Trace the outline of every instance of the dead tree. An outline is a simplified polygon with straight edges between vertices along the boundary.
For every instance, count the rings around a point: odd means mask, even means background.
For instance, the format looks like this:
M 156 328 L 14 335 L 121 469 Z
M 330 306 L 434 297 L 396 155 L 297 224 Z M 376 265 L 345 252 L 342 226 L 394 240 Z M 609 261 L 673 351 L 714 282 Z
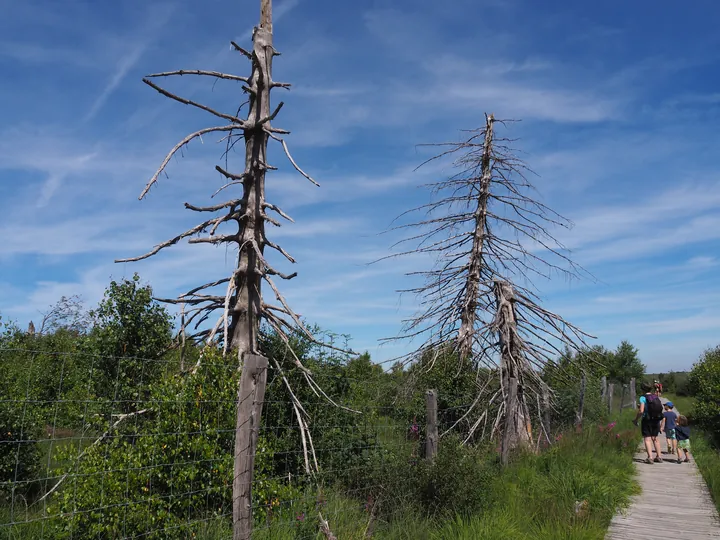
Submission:
M 301 370 L 306 380 L 318 394 L 330 399 L 315 382 L 289 345 L 289 334 L 298 331 L 315 343 L 322 344 L 314 338 L 285 300 L 275 282 L 275 278 L 290 280 L 296 273 L 286 274 L 270 265 L 265 254 L 266 248 L 274 250 L 292 264 L 296 261 L 282 247 L 269 239 L 266 233 L 266 224 L 281 227 L 281 220 L 293 221 L 288 215 L 265 198 L 266 171 L 274 169 L 267 159 L 268 139 L 276 140 L 297 172 L 314 184 L 319 185 L 296 164 L 283 137 L 288 131 L 274 127 L 272 123 L 283 106 L 281 101 L 273 110 L 270 103 L 271 89 L 288 88 L 290 84 L 277 82 L 272 78 L 272 60 L 278 54 L 273 46 L 272 0 L 261 0 L 260 24 L 254 30 L 252 51 L 231 42 L 235 51 L 251 63 L 250 77 L 204 70 L 179 70 L 148 75 L 143 82 L 164 96 L 180 103 L 200 109 L 221 120 L 222 124 L 201 129 L 186 136 L 171 149 L 140 195 L 140 199 L 145 197 L 174 157 L 189 143 L 206 135 L 220 134 L 226 145 L 225 157 L 241 141 L 246 148 L 242 172 L 233 172 L 219 165 L 214 168 L 226 182 L 213 196 L 236 189 L 241 189 L 241 196 L 207 207 L 185 203 L 185 208 L 196 213 L 214 215 L 188 230 L 158 245 L 142 256 L 115 261 L 126 262 L 146 259 L 185 239 L 191 244 L 225 245 L 237 251 L 236 267 L 230 276 L 217 278 L 194 288 L 177 298 L 163 301 L 183 305 L 182 330 L 183 339 L 203 340 L 208 344 L 221 344 L 225 352 L 234 351 L 241 367 L 249 355 L 262 355 L 257 341 L 262 320 L 288 344 L 290 366 L 285 366 L 282 359 L 271 358 L 270 362 L 286 386 L 299 424 L 307 473 L 317 469 L 307 415 L 289 384 L 285 371 L 289 367 Z M 257 370 L 243 369 L 238 389 L 238 410 L 233 491 L 233 527 L 235 540 L 249 538 L 252 530 L 251 501 L 252 462 L 256 440 L 252 430 L 257 429 L 262 402 L 250 408 L 250 418 L 244 418 L 242 405 L 263 395 L 265 377 Z M 152 81 L 175 76 L 199 76 L 239 84 L 247 98 L 247 117 L 241 120 L 238 112 L 225 113 L 170 92 Z M 270 288 L 275 303 L 265 299 L 262 293 L 263 283 Z M 203 327 L 214 313 L 219 311 L 220 315 L 215 322 Z M 247 422 L 253 422 L 248 433 L 240 434 Z M 197 370 L 203 356 L 193 370 Z
M 423 164 L 450 156 L 455 157 L 454 166 L 460 171 L 450 177 L 429 185 L 434 200 L 401 215 L 401 219 L 416 213 L 422 214 L 421 219 L 394 226 L 391 231 L 410 229 L 412 234 L 395 244 L 401 251 L 385 258 L 421 253 L 433 256 L 437 260 L 433 269 L 412 272 L 408 275 L 423 278 L 422 285 L 401 291 L 419 296 L 421 309 L 405 322 L 400 335 L 388 340 L 420 338 L 421 346 L 404 358 L 408 360 L 451 346 L 461 363 L 467 360 L 474 367 L 487 366 L 501 381 L 500 389 L 484 406 L 499 405 L 492 432 L 500 432 L 502 423 L 514 433 L 506 439 L 512 447 L 530 440 L 529 392 L 541 393 L 542 383 L 538 372 L 552 356 L 561 354 L 565 345 L 577 349 L 583 346 L 588 335 L 556 314 L 542 308 L 533 282 L 534 278 L 549 278 L 554 272 L 569 277 L 578 277 L 585 272 L 572 262 L 563 246 L 551 235 L 551 226 L 570 227 L 570 222 L 531 196 L 533 187 L 526 177 L 529 170 L 510 148 L 511 139 L 496 136 L 496 124 L 506 125 L 488 114 L 482 129 L 470 131 L 467 141 L 439 144 L 443 151 Z M 508 404 L 510 379 L 518 382 L 515 397 Z M 479 394 L 466 416 L 479 406 Z M 475 422 L 471 431 L 480 424 Z

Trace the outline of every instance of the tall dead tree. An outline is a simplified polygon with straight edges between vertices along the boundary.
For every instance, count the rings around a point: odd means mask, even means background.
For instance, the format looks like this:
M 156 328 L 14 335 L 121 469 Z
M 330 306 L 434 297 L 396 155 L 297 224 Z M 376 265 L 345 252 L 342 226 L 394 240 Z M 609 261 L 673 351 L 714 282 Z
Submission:
M 251 62 L 250 77 L 204 70 L 178 70 L 149 75 L 142 81 L 167 98 L 202 110 L 224 121 L 222 125 L 204 128 L 187 135 L 171 149 L 140 195 L 140 200 L 145 197 L 176 154 L 192 141 L 209 134 L 221 134 L 226 146 L 225 156 L 241 141 L 245 147 L 244 167 L 241 172 L 232 172 L 218 165 L 214 168 L 226 182 L 213 196 L 239 188 L 242 195 L 214 205 L 201 206 L 185 203 L 185 208 L 200 214 L 216 214 L 192 228 L 158 245 L 142 256 L 119 260 L 115 262 L 137 261 L 148 258 L 184 239 L 191 244 L 225 245 L 237 251 L 236 267 L 230 276 L 218 278 L 196 287 L 177 298 L 163 301 L 183 305 L 182 330 L 184 338 L 222 344 L 224 352 L 234 351 L 241 367 L 252 356 L 254 369 L 243 369 L 238 389 L 238 404 L 233 491 L 233 527 L 235 540 L 249 538 L 252 530 L 251 497 L 252 467 L 265 382 L 264 363 L 258 340 L 261 321 L 266 323 L 287 343 L 291 367 L 299 369 L 316 392 L 330 399 L 315 382 L 289 345 L 289 334 L 298 330 L 314 343 L 318 343 L 288 304 L 274 282 L 274 277 L 289 280 L 297 274 L 284 274 L 269 264 L 265 254 L 266 247 L 276 251 L 292 264 L 296 261 L 281 246 L 271 241 L 266 234 L 266 224 L 281 227 L 281 219 L 293 221 L 288 215 L 265 198 L 266 171 L 274 169 L 267 160 L 268 139 L 277 141 L 293 167 L 310 182 L 319 185 L 295 163 L 283 137 L 290 132 L 271 126 L 283 105 L 282 101 L 273 109 L 270 102 L 271 89 L 288 88 L 290 84 L 273 81 L 272 62 L 277 53 L 273 47 L 272 0 L 261 0 L 260 22 L 253 32 L 251 52 L 231 41 L 233 49 Z M 184 75 L 205 77 L 239 83 L 247 99 L 247 117 L 241 120 L 238 113 L 225 113 L 175 94 L 157 85 L 153 80 Z M 281 359 L 270 358 L 272 365 L 286 385 L 299 424 L 307 473 L 317 468 L 306 413 L 289 384 Z M 263 283 L 270 287 L 276 303 L 265 301 L 262 292 Z M 202 327 L 217 310 L 221 313 L 214 324 Z M 191 328 L 191 333 L 185 334 L 185 328 Z
M 389 257 L 417 254 L 431 255 L 437 262 L 432 269 L 408 274 L 425 279 L 422 285 L 401 291 L 418 295 L 421 309 L 404 324 L 400 335 L 391 339 L 421 338 L 422 345 L 405 358 L 417 358 L 431 351 L 446 350 L 449 345 L 461 360 L 474 367 L 487 366 L 501 381 L 500 388 L 484 406 L 498 405 L 493 432 L 512 430 L 503 440 L 514 447 L 530 441 L 529 392 L 543 392 L 539 371 L 552 356 L 562 354 L 565 344 L 575 349 L 584 346 L 588 335 L 556 314 L 541 307 L 533 278 L 549 278 L 554 272 L 576 278 L 584 271 L 572 262 L 565 249 L 553 236 L 550 229 L 555 226 L 570 227 L 570 222 L 534 198 L 532 185 L 525 175 L 530 171 L 509 146 L 512 140 L 497 136 L 496 125 L 506 123 L 486 114 L 484 127 L 471 131 L 465 141 L 439 144 L 443 152 L 424 163 L 452 156 L 458 172 L 450 177 L 429 185 L 434 200 L 400 216 L 422 213 L 422 218 L 392 227 L 392 231 L 410 229 L 414 233 L 394 245 L 405 248 Z M 483 394 L 479 394 L 463 419 L 478 407 Z M 517 383 L 512 398 L 509 391 L 511 379 Z M 480 423 L 472 423 L 470 436 Z

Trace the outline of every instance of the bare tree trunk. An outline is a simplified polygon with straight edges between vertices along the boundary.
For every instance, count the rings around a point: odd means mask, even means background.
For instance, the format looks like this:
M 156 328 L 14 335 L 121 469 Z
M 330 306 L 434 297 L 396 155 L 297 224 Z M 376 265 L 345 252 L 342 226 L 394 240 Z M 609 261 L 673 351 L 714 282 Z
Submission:
M 263 257 L 265 246 L 265 222 L 262 205 L 265 201 L 265 175 L 267 168 L 267 152 L 268 134 L 260 124 L 257 129 L 245 130 L 246 151 L 242 206 L 246 210 L 239 224 L 240 231 L 238 265 L 235 277 L 235 295 L 233 306 L 231 327 L 231 346 L 237 350 L 239 359 L 242 364 L 244 354 L 257 352 L 257 342 L 260 316 L 262 311 L 261 294 L 261 284 L 264 269 L 258 256 Z M 272 33 L 272 13 L 271 0 L 261 0 L 261 23 L 253 33 L 253 64 L 251 77 L 248 84 L 250 98 L 247 123 L 253 125 L 270 116 L 270 86 L 272 79 L 273 38 Z
M 427 415 L 426 424 L 426 433 L 425 458 L 430 461 L 434 459 L 438 450 L 438 442 L 439 438 L 438 434 L 437 415 L 437 392 L 434 390 L 428 390 L 426 393 L 426 411 Z
M 508 465 L 510 450 L 517 446 L 517 416 L 511 412 L 516 410 L 518 406 L 517 392 L 518 388 L 518 381 L 515 377 L 511 377 L 508 381 L 506 400 L 505 403 L 506 407 L 505 424 L 503 434 L 501 450 L 501 461 L 503 465 Z
M 637 409 L 636 388 L 636 379 L 631 377 L 630 382 L 630 398 L 632 405 L 632 409 Z
M 579 402 L 578 409 L 576 417 L 576 425 L 578 426 L 582 425 L 583 420 L 584 408 L 584 404 L 586 388 L 586 374 L 583 372 L 580 385 Z
M 510 450 L 518 446 L 523 446 L 531 444 L 531 429 L 522 384 L 522 374 L 527 370 L 526 361 L 519 336 L 517 332 L 517 323 L 514 305 L 514 292 L 512 287 L 509 283 L 502 281 L 495 281 L 495 293 L 497 308 L 495 322 L 498 332 L 501 351 L 501 368 L 502 378 L 501 383 L 506 397 L 505 402 L 505 416 L 502 452 L 504 463 Z
M 259 128 L 244 131 L 246 153 L 242 205 L 245 210 L 238 223 L 240 234 L 237 270 L 235 274 L 235 293 L 230 329 L 230 348 L 236 349 L 242 372 L 239 384 L 235 440 L 233 494 L 233 540 L 249 540 L 252 533 L 253 520 L 251 507 L 254 462 L 267 373 L 267 359 L 257 355 L 259 323 L 262 312 L 261 286 L 264 269 L 261 261 L 265 246 L 265 220 L 263 216 L 265 197 L 265 173 L 267 169 L 267 152 L 268 134 L 258 122 L 270 116 L 270 86 L 272 79 L 273 38 L 272 31 L 272 0 L 261 0 L 260 24 L 253 33 L 252 73 L 248 85 L 250 90 L 247 123 Z
M 467 283 L 461 316 L 461 323 L 458 334 L 458 343 L 460 355 L 463 359 L 469 357 L 472 352 L 476 330 L 475 325 L 483 259 L 483 250 L 487 224 L 487 208 L 492 177 L 491 159 L 492 155 L 493 131 L 494 116 L 491 114 L 486 117 L 486 128 L 481 163 L 481 176 L 476 210 L 474 216 L 475 225 L 473 233 L 473 243 L 468 268 Z
M 224 352 L 236 353 L 242 372 L 238 389 L 233 488 L 233 509 L 234 539 L 249 538 L 252 528 L 251 501 L 252 474 L 266 378 L 267 360 L 260 362 L 258 338 L 261 318 L 290 347 L 288 332 L 296 330 L 314 343 L 320 345 L 289 305 L 270 277 L 291 280 L 297 273 L 286 274 L 272 267 L 265 258 L 265 248 L 273 249 L 292 264 L 296 260 L 282 248 L 266 237 L 265 222 L 281 225 L 275 215 L 292 222 L 292 218 L 265 199 L 265 174 L 270 167 L 267 162 L 268 139 L 279 142 L 293 168 L 313 184 L 319 185 L 294 162 L 283 136 L 290 132 L 270 125 L 282 107 L 282 101 L 270 112 L 270 91 L 276 87 L 289 88 L 290 84 L 272 81 L 272 58 L 277 54 L 273 47 L 272 16 L 272 0 L 260 0 L 260 24 L 253 31 L 253 50 L 248 51 L 232 41 L 233 48 L 251 62 L 251 76 L 247 77 L 207 70 L 177 70 L 148 75 L 143 81 L 164 96 L 180 103 L 197 108 L 225 121 L 225 125 L 202 128 L 188 135 L 172 148 L 138 198 L 145 197 L 176 154 L 192 141 L 210 133 L 222 133 L 227 145 L 225 156 L 243 137 L 246 150 L 243 173 L 235 174 L 218 166 L 214 168 L 228 181 L 214 195 L 232 186 L 242 186 L 242 197 L 211 206 L 196 206 L 185 202 L 187 210 L 217 215 L 156 246 L 145 255 L 115 261 L 126 262 L 145 260 L 186 238 L 190 244 L 211 244 L 238 247 L 237 265 L 231 276 L 217 279 L 196 287 L 174 299 L 162 299 L 162 301 L 182 305 L 182 341 L 186 340 L 184 329 L 194 323 L 195 331 L 216 309 L 223 312 L 214 327 L 200 330 L 188 336 L 190 340 L 202 340 L 212 348 L 223 342 Z M 242 90 L 248 97 L 247 120 L 240 120 L 239 111 L 229 114 L 169 92 L 151 81 L 159 78 L 185 75 L 200 76 L 243 83 Z M 309 454 L 315 455 L 309 434 L 306 414 L 284 374 L 279 360 L 272 358 L 273 363 L 290 394 L 302 436 L 306 470 L 310 472 Z M 312 389 L 336 406 L 295 356 L 292 360 L 295 367 L 304 371 L 305 379 Z M 277 304 L 263 302 L 261 282 L 266 282 L 274 294 Z M 201 365 L 202 353 L 190 373 L 195 374 Z M 223 295 L 214 290 L 219 286 L 228 286 Z
M 251 536 L 253 523 L 252 509 L 252 485 L 254 468 L 255 454 L 259 432 L 259 427 L 266 385 L 268 362 L 267 358 L 258 355 L 249 354 L 245 355 L 238 393 L 239 397 L 236 422 L 235 456 L 233 486 L 233 540 L 249 540 Z

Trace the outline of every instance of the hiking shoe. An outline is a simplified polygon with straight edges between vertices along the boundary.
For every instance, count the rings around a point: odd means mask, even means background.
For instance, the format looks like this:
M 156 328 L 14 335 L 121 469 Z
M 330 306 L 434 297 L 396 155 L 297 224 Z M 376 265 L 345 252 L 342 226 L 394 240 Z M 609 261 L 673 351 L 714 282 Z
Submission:
M 649 464 L 653 464 L 653 460 L 649 458 L 646 458 L 645 461 L 645 463 Z
M 657 463 L 661 463 L 663 462 L 662 458 L 658 457 L 655 457 L 654 462 Z
M 677 460 L 678 465 L 679 464 L 683 463 L 682 462 L 682 461 L 679 457 Z
M 685 458 L 684 462 L 687 463 L 689 463 L 690 462 L 689 458 Z

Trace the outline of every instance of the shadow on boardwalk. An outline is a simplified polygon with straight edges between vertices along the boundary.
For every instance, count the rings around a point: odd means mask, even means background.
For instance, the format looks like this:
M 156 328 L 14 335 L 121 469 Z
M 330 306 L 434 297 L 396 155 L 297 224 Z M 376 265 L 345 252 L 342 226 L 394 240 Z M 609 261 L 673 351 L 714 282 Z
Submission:
M 637 472 L 637 480 L 643 491 L 634 498 L 628 510 L 614 517 L 605 540 L 659 540 L 665 538 L 676 540 L 700 540 L 720 538 L 720 520 L 708 490 L 692 457 L 690 463 L 677 464 L 673 455 L 665 454 L 661 457 L 669 460 L 662 463 L 644 464 L 646 454 L 643 447 L 635 457 Z M 661 449 L 666 449 L 666 437 L 661 433 L 660 438 Z

